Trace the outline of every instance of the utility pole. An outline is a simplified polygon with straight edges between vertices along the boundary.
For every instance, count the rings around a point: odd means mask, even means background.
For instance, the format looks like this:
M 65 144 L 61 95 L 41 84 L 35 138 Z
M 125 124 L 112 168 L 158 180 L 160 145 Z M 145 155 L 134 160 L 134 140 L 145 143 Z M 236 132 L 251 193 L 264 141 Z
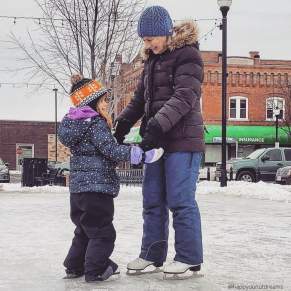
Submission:
M 57 135 L 58 131 L 57 124 L 57 96 L 58 90 L 59 89 L 55 88 L 53 90 L 55 93 L 55 162 L 57 162 L 57 154 L 58 156 L 57 147 Z

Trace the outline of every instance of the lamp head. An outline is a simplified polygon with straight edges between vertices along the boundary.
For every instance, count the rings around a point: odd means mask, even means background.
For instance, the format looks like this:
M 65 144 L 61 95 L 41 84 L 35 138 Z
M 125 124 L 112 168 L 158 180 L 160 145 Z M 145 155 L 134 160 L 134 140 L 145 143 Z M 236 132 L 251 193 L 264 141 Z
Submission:
M 218 5 L 220 8 L 225 7 L 230 8 L 231 4 L 232 4 L 232 0 L 217 0 Z
M 281 111 L 277 106 L 273 111 L 275 116 L 279 117 L 278 116 L 280 115 Z

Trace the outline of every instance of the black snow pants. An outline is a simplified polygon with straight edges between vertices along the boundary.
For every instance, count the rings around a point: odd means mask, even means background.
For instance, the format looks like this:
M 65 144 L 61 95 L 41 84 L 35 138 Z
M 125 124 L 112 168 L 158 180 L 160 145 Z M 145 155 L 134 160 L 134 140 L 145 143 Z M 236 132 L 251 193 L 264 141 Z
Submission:
M 116 234 L 113 224 L 114 206 L 113 197 L 107 194 L 92 192 L 86 192 L 82 193 L 70 193 L 71 219 L 76 226 L 71 246 L 63 265 L 68 269 L 82 271 L 86 274 L 98 275 L 103 273 L 108 266 L 110 261 L 109 258 L 113 251 Z

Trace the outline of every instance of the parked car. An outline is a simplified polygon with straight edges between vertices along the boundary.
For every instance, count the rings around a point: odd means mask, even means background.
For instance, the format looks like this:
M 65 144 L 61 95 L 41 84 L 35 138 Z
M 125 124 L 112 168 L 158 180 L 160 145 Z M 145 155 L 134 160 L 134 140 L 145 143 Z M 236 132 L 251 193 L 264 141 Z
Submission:
M 60 169 L 60 174 L 64 174 L 65 172 L 69 172 L 70 170 L 70 161 L 65 161 L 67 162 L 56 162 L 58 163 L 53 162 L 48 164 L 48 168 L 56 168 Z
M 282 184 L 286 184 L 290 185 L 291 183 L 291 166 L 287 166 L 285 167 L 279 168 L 276 173 L 276 183 Z
M 291 148 L 262 148 L 253 152 L 245 158 L 227 161 L 227 175 L 229 180 L 232 175 L 232 179 L 251 182 L 255 182 L 260 180 L 265 181 L 275 181 L 276 173 L 278 169 L 287 166 L 291 166 Z M 218 181 L 221 175 L 221 163 L 217 163 L 215 176 Z
M 0 183 L 9 183 L 10 181 L 10 176 L 9 167 L 8 169 L 9 164 L 4 162 L 0 157 Z

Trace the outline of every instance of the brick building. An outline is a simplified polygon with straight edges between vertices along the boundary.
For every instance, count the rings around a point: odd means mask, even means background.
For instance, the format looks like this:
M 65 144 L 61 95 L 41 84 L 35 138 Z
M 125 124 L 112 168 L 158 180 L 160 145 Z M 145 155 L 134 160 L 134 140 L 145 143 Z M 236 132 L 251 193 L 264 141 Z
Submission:
M 259 52 L 254 51 L 249 53 L 249 57 L 228 57 L 227 127 L 228 158 L 239 156 L 244 156 L 251 152 L 257 148 L 274 146 L 275 138 L 275 123 L 274 108 L 280 108 L 279 131 L 279 137 L 280 145 L 291 146 L 291 140 L 283 127 L 283 121 L 290 120 L 291 65 L 291 61 L 281 60 L 265 60 L 260 58 Z M 202 51 L 202 55 L 205 65 L 204 74 L 205 72 L 204 82 L 202 88 L 202 95 L 201 104 L 204 121 L 206 126 L 205 130 L 206 152 L 205 161 L 208 163 L 214 163 L 220 159 L 221 127 L 221 66 L 222 64 L 221 53 L 217 51 Z M 138 55 L 131 64 L 125 64 L 121 66 L 121 73 L 116 81 L 119 91 L 114 94 L 119 97 L 118 113 L 122 110 L 129 101 L 132 96 L 142 70 L 142 63 L 141 59 Z
M 291 61 L 281 60 L 265 60 L 260 58 L 259 52 L 250 52 L 249 57 L 228 57 L 228 64 L 227 126 L 228 158 L 246 155 L 257 148 L 274 146 L 275 140 L 275 125 L 274 108 L 279 107 L 281 116 L 279 122 L 279 137 L 280 145 L 291 146 L 291 139 L 282 123 L 291 120 Z M 32 157 L 47 158 L 55 161 L 55 141 L 54 134 L 55 130 L 53 122 L 15 121 L 1 120 L 0 125 L 0 157 L 10 164 L 11 169 L 19 168 L 19 161 L 24 157 Z M 221 53 L 216 51 L 203 51 L 202 55 L 205 65 L 204 71 L 205 75 L 202 91 L 201 105 L 205 126 L 205 135 L 206 147 L 205 162 L 211 164 L 220 160 L 221 146 Z M 122 64 L 122 60 L 118 59 L 120 68 L 119 75 L 114 78 L 112 83 L 115 106 L 114 117 L 118 114 L 126 105 L 132 97 L 141 73 L 143 65 L 141 57 L 137 56 L 131 64 Z M 66 161 L 70 154 L 69 150 L 58 143 L 58 161 Z M 134 142 L 140 140 L 140 137 L 129 137 L 129 141 Z M 136 135 L 137 129 L 131 132 Z
M 47 158 L 52 161 L 55 160 L 55 141 L 54 137 L 55 127 L 55 122 L 22 121 L 4 120 L 0 120 L 0 157 L 10 164 L 9 168 L 14 170 L 15 169 L 19 170 L 21 160 L 26 157 L 29 158 Z M 68 149 L 65 149 L 62 145 L 58 143 L 58 161 L 62 161 L 67 160 L 67 156 L 69 155 Z

